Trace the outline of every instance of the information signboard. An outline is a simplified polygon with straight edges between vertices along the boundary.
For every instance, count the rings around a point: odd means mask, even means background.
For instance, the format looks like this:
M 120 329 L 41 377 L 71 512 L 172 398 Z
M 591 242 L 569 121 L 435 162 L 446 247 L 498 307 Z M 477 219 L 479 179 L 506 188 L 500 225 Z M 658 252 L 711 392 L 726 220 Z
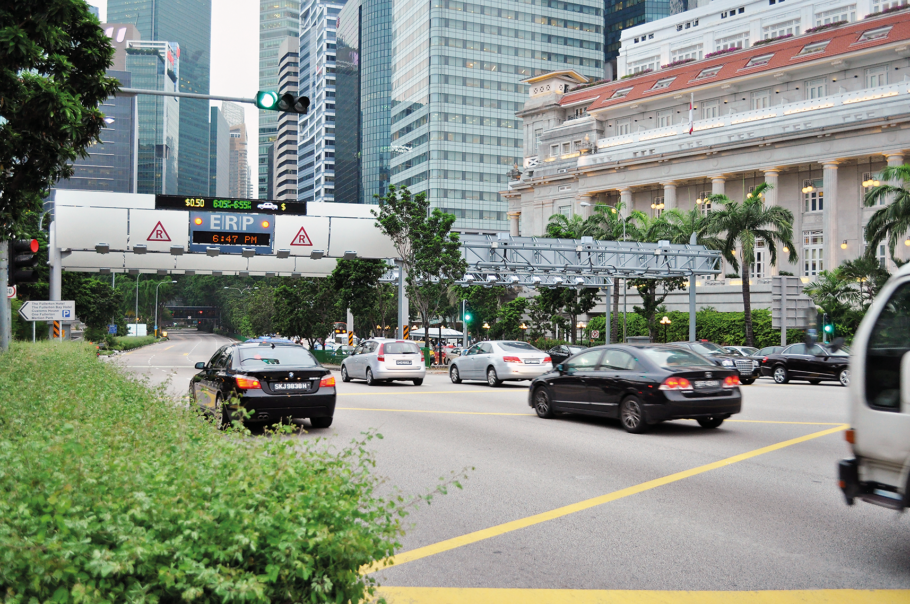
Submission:
M 271 215 L 262 215 L 204 212 L 192 211 L 190 215 L 190 236 L 189 247 L 191 252 L 205 253 L 208 248 L 216 247 L 220 249 L 220 253 L 231 254 L 241 254 L 244 248 L 254 249 L 256 254 L 271 254 L 273 249 L 275 221 Z
M 263 213 L 286 215 L 306 215 L 307 206 L 306 202 L 275 201 L 254 199 L 215 197 L 192 197 L 172 195 L 155 195 L 155 209 L 184 210 L 199 212 Z

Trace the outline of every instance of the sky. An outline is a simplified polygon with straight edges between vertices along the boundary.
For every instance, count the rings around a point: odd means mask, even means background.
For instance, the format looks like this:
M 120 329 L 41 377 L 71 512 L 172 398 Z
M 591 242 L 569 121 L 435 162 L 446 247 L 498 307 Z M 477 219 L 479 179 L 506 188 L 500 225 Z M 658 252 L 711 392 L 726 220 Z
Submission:
M 259 2 L 255 0 L 213 0 L 210 82 L 210 94 L 216 95 L 249 98 L 254 97 L 258 89 L 258 54 Z M 253 177 L 258 173 L 258 109 L 249 104 L 243 104 L 249 144 L 249 155 Z M 101 22 L 106 22 L 106 0 L 87 0 L 89 4 L 99 8 Z M 211 101 L 211 105 L 220 107 L 220 101 Z

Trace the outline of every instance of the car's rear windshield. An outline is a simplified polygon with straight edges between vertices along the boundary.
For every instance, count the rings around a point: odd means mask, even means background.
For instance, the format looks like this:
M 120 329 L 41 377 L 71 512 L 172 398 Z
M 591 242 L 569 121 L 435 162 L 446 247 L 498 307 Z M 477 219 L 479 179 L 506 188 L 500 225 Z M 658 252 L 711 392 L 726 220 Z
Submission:
M 676 367 L 709 366 L 714 367 L 713 363 L 694 353 L 684 349 L 666 347 L 668 348 L 645 348 L 641 349 L 644 356 L 659 367 L 671 370 Z
M 587 347 L 579 346 L 568 346 L 569 351 L 573 354 L 579 353 L 580 352 L 587 349 L 585 348 Z
M 416 344 L 407 342 L 391 342 L 383 344 L 383 350 L 384 354 L 419 354 L 419 349 Z
M 728 354 L 726 351 L 717 345 L 709 342 L 695 342 L 691 344 L 693 350 L 701 354 L 712 355 L 723 355 Z
M 531 345 L 525 342 L 515 341 L 505 341 L 498 343 L 500 347 L 505 350 L 526 351 L 539 352 L 539 350 Z
M 240 364 L 250 368 L 272 366 L 303 367 L 316 367 L 320 364 L 309 351 L 299 346 L 262 346 L 253 348 L 239 348 Z

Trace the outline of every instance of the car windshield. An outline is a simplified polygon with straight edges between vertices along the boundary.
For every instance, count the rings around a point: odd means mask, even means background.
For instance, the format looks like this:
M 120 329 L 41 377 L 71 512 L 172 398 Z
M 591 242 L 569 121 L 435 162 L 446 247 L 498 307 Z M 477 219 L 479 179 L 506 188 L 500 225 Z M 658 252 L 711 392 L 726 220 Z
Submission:
M 718 345 L 708 342 L 695 342 L 691 344 L 693 350 L 701 354 L 717 356 L 715 355 L 727 355 L 728 353 Z
M 297 346 L 262 346 L 258 347 L 239 348 L 239 355 L 241 366 L 251 368 L 266 366 L 314 367 L 320 366 L 318 362 L 308 350 Z
M 536 348 L 525 342 L 515 341 L 505 341 L 499 343 L 500 348 L 509 351 L 513 350 L 518 351 L 525 351 L 540 352 Z
M 808 353 L 817 356 L 826 356 L 845 357 L 849 357 L 849 350 L 846 351 L 842 348 L 835 352 L 833 352 L 828 348 L 824 346 L 817 344 L 808 349 Z
M 383 344 L 383 354 L 419 354 L 419 349 L 416 344 L 408 342 L 392 342 Z
M 740 351 L 734 348 L 729 347 L 725 347 L 724 350 L 727 353 L 733 356 L 745 356 Z
M 667 347 L 668 348 L 645 348 L 641 349 L 644 356 L 657 365 L 662 368 L 671 370 L 677 367 L 707 366 L 714 367 L 714 364 L 696 354 L 684 349 Z
M 746 355 L 754 355 L 758 350 L 758 349 L 750 347 L 744 347 L 740 349 L 743 354 Z
M 586 350 L 586 348 L 582 346 L 568 346 L 567 348 L 571 354 L 576 354 L 584 350 Z

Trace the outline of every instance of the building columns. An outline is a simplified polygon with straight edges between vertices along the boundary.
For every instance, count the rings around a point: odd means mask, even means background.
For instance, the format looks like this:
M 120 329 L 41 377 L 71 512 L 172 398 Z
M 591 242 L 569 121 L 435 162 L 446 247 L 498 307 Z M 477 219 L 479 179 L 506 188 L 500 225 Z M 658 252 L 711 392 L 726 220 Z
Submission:
M 823 165 L 823 215 L 824 237 L 824 270 L 833 271 L 838 265 L 836 258 L 841 241 L 838 236 L 836 219 L 838 176 L 838 163 L 834 161 L 825 161 Z
M 677 208 L 677 187 L 676 182 L 672 181 L 666 183 L 662 183 L 664 192 L 664 211 Z
M 509 220 L 510 228 L 510 236 L 516 237 L 520 235 L 520 228 L 519 223 L 521 215 L 521 212 L 517 211 L 507 212 L 507 216 Z
M 595 194 L 591 193 L 580 193 L 576 195 L 576 202 L 575 213 L 583 218 L 587 218 L 592 215 L 593 208 L 592 207 L 594 203 L 593 198 Z M 582 203 L 588 203 L 588 206 L 582 206 Z
M 622 206 L 620 214 L 624 220 L 630 216 L 632 209 L 632 193 L 631 188 L 625 187 L 619 189 L 620 195 L 620 201 Z
M 893 167 L 903 165 L 904 159 L 903 152 L 887 152 L 883 154 L 886 159 L 888 167 Z
M 764 170 L 764 181 L 771 187 L 764 193 L 763 200 L 768 207 L 777 205 L 778 196 L 777 191 L 779 180 L 779 171 L 775 169 Z
M 712 195 L 725 195 L 725 178 L 717 176 L 719 177 L 711 177 L 712 187 Z

